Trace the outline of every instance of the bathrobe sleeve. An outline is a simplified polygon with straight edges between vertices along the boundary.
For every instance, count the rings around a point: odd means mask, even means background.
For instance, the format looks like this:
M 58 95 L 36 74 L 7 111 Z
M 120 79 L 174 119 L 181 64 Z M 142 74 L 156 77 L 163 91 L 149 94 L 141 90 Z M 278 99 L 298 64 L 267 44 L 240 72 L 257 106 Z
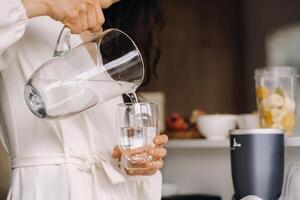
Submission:
M 0 0 L 0 70 L 2 70 L 6 68 L 10 63 L 13 58 L 13 52 L 10 52 L 9 47 L 13 45 L 16 42 L 23 36 L 28 19 L 26 13 L 26 11 L 21 0 Z
M 143 176 L 138 178 L 140 178 L 139 185 L 140 188 L 138 190 L 138 199 L 145 200 L 161 200 L 162 194 L 162 175 L 160 171 L 159 171 L 154 174 L 155 175 L 149 176 Z

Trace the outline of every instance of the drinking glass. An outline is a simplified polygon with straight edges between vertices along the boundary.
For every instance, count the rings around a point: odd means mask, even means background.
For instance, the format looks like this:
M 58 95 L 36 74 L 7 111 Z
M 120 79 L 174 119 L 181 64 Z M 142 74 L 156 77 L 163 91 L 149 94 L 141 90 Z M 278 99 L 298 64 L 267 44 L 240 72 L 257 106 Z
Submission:
M 297 86 L 297 82 L 298 76 L 297 69 L 292 67 L 269 67 L 265 68 L 255 69 L 256 91 L 257 103 L 260 121 L 261 128 L 278 128 L 286 130 L 286 135 L 292 135 L 296 124 L 296 108 Z
M 55 57 L 38 68 L 26 83 L 25 90 L 25 99 L 28 106 L 32 113 L 41 118 L 50 118 L 55 119 L 68 117 L 83 111 L 93 106 L 98 103 L 101 103 L 123 94 L 133 93 L 142 82 L 144 77 L 144 64 L 140 52 L 135 44 L 129 36 L 120 30 L 114 29 L 109 29 L 101 33 L 95 34 L 92 39 L 83 43 L 71 50 L 70 47 L 70 33 L 64 28 L 59 38 L 54 55 Z
M 120 144 L 123 154 L 123 163 L 125 169 L 140 168 L 146 168 L 147 161 L 152 160 L 152 156 L 147 153 L 148 148 L 154 147 L 153 140 L 155 136 L 159 134 L 159 129 L 158 125 L 159 121 L 159 117 L 158 108 L 156 104 L 148 102 L 140 102 L 138 103 L 126 103 L 118 105 L 117 114 L 117 118 L 118 126 L 120 133 Z

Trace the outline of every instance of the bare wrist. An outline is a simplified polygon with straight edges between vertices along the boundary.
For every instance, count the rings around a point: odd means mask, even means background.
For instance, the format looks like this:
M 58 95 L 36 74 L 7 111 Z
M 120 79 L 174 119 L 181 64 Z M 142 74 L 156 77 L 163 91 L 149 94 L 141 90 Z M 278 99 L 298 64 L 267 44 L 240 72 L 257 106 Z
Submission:
M 28 18 L 33 18 L 35 17 L 48 15 L 48 13 L 49 13 L 47 4 L 46 0 L 22 0 L 24 7 L 25 7 Z

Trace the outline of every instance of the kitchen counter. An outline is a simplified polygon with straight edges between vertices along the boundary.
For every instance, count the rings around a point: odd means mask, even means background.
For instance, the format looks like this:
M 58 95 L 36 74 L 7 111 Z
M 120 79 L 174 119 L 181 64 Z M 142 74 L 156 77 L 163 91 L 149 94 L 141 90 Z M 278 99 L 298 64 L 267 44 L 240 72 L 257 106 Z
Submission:
M 169 149 L 186 149 L 193 148 L 191 149 L 198 148 L 229 148 L 229 139 L 225 140 L 215 140 L 217 141 L 202 139 L 171 139 L 166 146 Z M 295 137 L 297 136 L 293 137 L 286 137 L 285 140 L 285 146 L 288 147 L 299 147 L 300 149 L 300 137 Z

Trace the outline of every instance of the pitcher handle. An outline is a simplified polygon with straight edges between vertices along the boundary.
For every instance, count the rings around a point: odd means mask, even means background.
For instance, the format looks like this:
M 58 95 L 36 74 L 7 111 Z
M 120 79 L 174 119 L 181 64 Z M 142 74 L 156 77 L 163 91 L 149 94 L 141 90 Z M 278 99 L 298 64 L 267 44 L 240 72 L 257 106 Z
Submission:
M 61 31 L 58 38 L 55 48 L 54 52 L 53 57 L 58 57 L 62 55 L 71 50 L 71 41 L 70 39 L 71 35 L 71 31 L 68 27 L 64 26 Z

